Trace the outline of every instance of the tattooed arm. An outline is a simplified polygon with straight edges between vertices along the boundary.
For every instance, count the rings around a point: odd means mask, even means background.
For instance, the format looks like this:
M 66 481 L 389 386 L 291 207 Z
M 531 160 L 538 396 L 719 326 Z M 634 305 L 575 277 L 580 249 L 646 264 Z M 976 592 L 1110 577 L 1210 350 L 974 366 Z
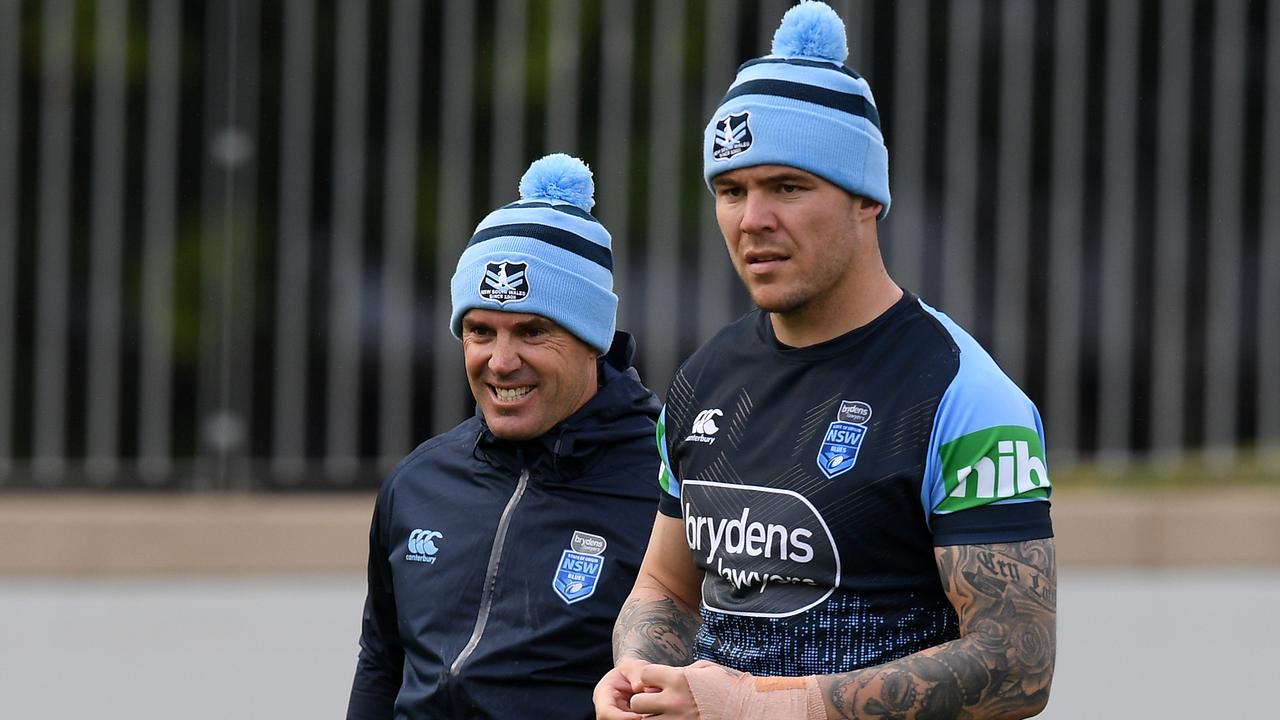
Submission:
M 678 666 L 686 665 L 694 661 L 694 638 L 701 624 L 699 612 L 701 573 L 694 565 L 681 520 L 658 514 L 647 550 L 632 591 L 621 610 L 614 627 L 613 646 L 615 663 L 631 656 L 647 662 Z
M 642 670 L 649 666 L 684 666 L 694 661 L 694 639 L 701 624 L 699 612 L 701 573 L 695 566 L 686 540 L 682 521 L 659 513 L 635 584 L 616 621 L 613 634 L 613 652 L 616 667 L 604 676 L 598 684 L 593 697 L 598 718 L 610 720 L 635 720 L 641 716 L 630 708 L 631 699 L 643 686 L 638 679 Z
M 830 718 L 875 718 L 911 720 L 966 718 L 1027 718 L 1040 712 L 1047 704 L 1054 666 L 1056 639 L 1056 567 L 1054 542 L 1052 538 L 1004 544 L 966 545 L 934 548 L 943 586 L 960 618 L 961 638 L 886 664 L 842 674 L 818 677 Z

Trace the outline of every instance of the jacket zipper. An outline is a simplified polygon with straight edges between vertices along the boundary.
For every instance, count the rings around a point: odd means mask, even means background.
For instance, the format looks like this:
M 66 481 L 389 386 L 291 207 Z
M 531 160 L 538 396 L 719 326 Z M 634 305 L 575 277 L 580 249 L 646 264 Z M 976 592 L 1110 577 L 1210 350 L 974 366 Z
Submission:
M 530 474 L 528 469 L 523 469 L 515 490 L 505 507 L 496 529 L 494 542 L 488 564 L 484 586 L 475 625 L 469 641 L 451 665 L 449 671 L 450 677 L 456 677 L 460 668 L 474 651 L 483 634 L 491 608 L 499 565 L 511 517 L 527 486 Z

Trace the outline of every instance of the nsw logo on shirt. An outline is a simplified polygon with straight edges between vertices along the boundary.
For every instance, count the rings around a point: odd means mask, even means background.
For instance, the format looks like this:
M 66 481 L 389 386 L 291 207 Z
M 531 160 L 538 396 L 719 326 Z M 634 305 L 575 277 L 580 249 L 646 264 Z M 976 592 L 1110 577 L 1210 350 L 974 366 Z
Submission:
M 842 400 L 838 409 L 836 421 L 830 423 L 818 452 L 817 465 L 825 477 L 832 479 L 852 469 L 856 463 L 859 450 L 867 431 L 866 424 L 872 413 L 870 405 L 861 401 Z

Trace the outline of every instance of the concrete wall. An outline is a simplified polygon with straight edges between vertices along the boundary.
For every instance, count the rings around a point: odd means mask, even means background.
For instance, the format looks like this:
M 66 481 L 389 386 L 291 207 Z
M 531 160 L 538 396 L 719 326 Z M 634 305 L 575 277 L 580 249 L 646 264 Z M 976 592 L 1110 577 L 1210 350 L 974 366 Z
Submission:
M 275 496 L 67 494 L 0 495 L 0 575 L 60 575 L 362 572 L 367 558 L 367 532 L 374 496 L 367 494 L 332 496 L 286 495 Z M 1220 490 L 1127 492 L 1059 490 L 1054 497 L 1053 515 L 1060 563 L 1065 567 L 1280 566 L 1280 489 L 1239 488 Z

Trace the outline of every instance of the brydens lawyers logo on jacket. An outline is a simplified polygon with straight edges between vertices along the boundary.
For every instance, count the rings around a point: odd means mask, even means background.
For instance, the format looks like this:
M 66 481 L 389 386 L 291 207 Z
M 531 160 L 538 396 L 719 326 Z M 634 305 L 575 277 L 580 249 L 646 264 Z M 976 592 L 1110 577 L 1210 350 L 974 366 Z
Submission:
M 590 597 L 595 591 L 602 572 L 604 560 L 603 554 L 607 546 L 607 541 L 598 535 L 575 530 L 572 535 L 570 548 L 563 551 L 552 583 L 553 591 L 569 605 Z
M 434 564 L 439 549 L 434 540 L 443 539 L 443 534 L 435 530 L 415 529 L 409 535 L 407 546 L 408 553 L 405 558 L 407 561 L 422 562 L 430 564 Z

